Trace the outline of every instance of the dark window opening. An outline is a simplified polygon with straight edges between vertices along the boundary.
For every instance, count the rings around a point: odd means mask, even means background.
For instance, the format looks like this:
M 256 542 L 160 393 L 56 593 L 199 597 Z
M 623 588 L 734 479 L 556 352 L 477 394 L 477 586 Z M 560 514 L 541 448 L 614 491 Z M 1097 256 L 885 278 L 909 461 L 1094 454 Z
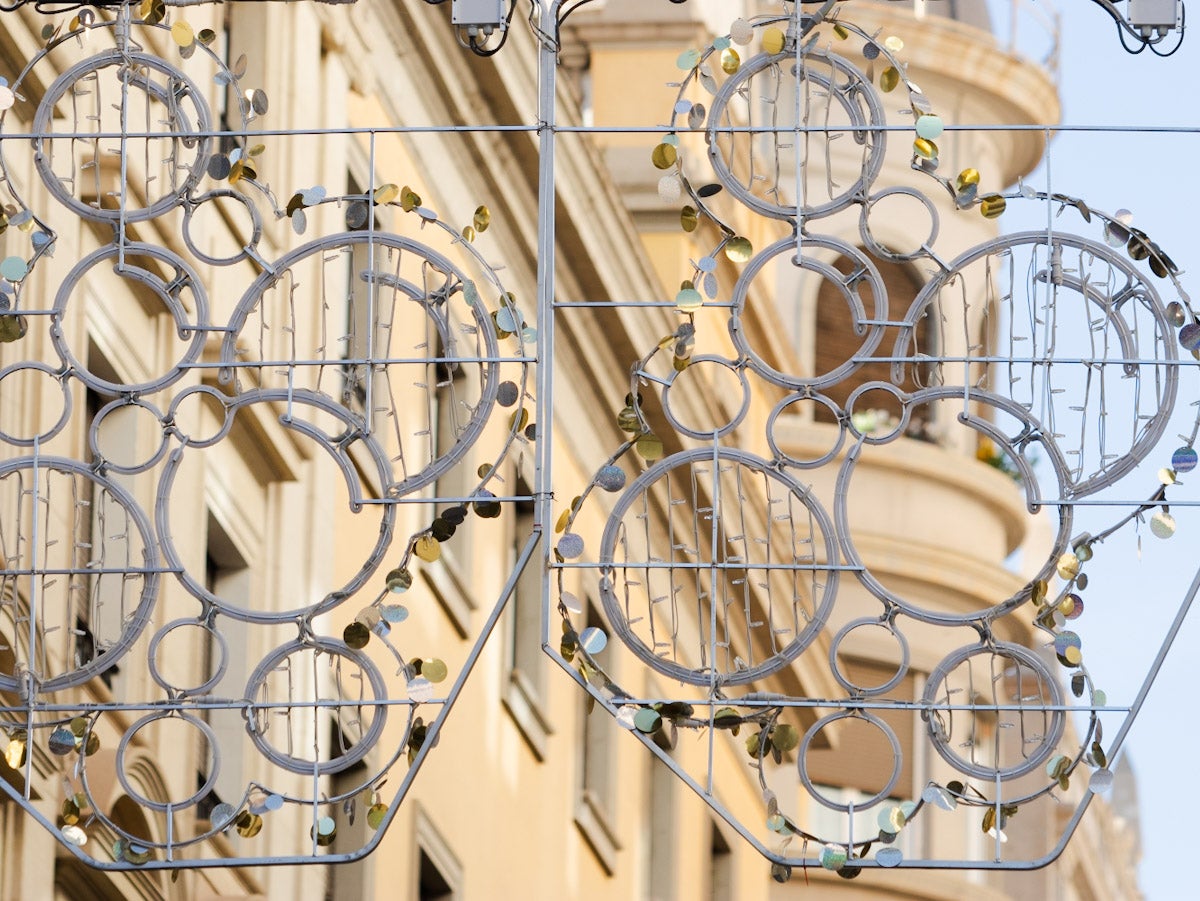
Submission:
M 711 901 L 731 901 L 733 896 L 732 849 L 716 822 L 710 821 L 710 875 L 709 884 Z
M 860 354 L 864 336 L 856 332 L 851 311 L 841 290 L 828 280 L 824 280 L 816 300 L 814 374 L 823 376 Z M 864 362 L 849 377 L 823 389 L 823 393 L 844 409 L 849 395 L 862 384 L 877 381 L 895 385 L 906 393 L 928 386 L 936 380 L 936 363 L 922 361 L 905 363 L 901 381 L 894 380 L 892 362 Z M 922 285 L 915 272 L 907 264 L 874 260 L 882 278 L 887 297 L 888 321 L 902 321 Z M 917 322 L 912 342 L 902 355 L 910 358 L 934 355 L 938 352 L 935 329 L 931 327 L 930 310 Z M 901 406 L 889 392 L 877 391 L 859 396 L 854 413 L 876 410 L 898 419 Z M 907 432 L 908 436 L 930 440 L 927 421 L 915 418 L 927 412 L 927 406 L 915 410 Z M 898 328 L 888 327 L 873 356 L 890 358 L 894 354 Z M 860 283 L 860 295 L 866 316 L 873 318 L 876 300 L 867 282 Z M 849 257 L 841 256 L 832 264 L 843 276 L 852 273 L 856 265 Z M 816 421 L 834 422 L 835 414 L 823 405 L 816 405 Z
M 210 820 L 213 809 L 224 801 L 214 788 L 200 798 L 196 806 L 198 820 Z M 196 788 L 198 792 L 208 780 L 208 774 L 202 771 L 196 771 Z
M 452 899 L 454 895 L 453 889 L 445 877 L 424 849 L 420 849 L 418 897 L 419 901 L 439 901 L 439 899 Z
M 541 597 L 542 581 L 541 570 L 532 559 L 518 578 L 511 603 L 513 611 L 513 636 L 509 651 L 509 666 L 512 673 L 525 680 L 527 689 L 534 698 L 540 699 L 544 688 L 544 657 L 541 650 Z M 532 499 L 513 502 L 514 520 L 511 553 L 514 561 L 518 558 L 533 531 L 536 515 L 536 503 Z M 532 491 L 524 479 L 517 478 L 514 490 L 517 496 L 531 496 Z

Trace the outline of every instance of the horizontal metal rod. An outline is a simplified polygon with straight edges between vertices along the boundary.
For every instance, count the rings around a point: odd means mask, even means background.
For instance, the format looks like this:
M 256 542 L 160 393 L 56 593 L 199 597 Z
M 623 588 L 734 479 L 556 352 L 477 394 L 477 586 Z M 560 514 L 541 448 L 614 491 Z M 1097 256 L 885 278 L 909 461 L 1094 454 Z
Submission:
M 542 126 L 532 124 L 487 124 L 443 126 L 421 125 L 358 127 L 322 127 L 258 129 L 248 132 L 223 129 L 194 130 L 164 129 L 156 131 L 83 131 L 53 130 L 43 133 L 21 132 L 5 132 L 5 140 L 106 140 L 119 141 L 123 139 L 142 140 L 158 139 L 167 140 L 203 138 L 217 139 L 226 138 L 298 137 L 314 136 L 377 135 L 413 133 L 441 133 L 538 132 Z
M 1040 506 L 1066 507 L 1083 506 L 1108 507 L 1143 507 L 1149 510 L 1160 507 L 1193 507 L 1200 506 L 1200 499 L 1193 500 L 1183 499 L 1165 499 L 1161 501 L 1133 500 L 1109 500 L 1094 498 L 1083 498 L 1079 499 L 1039 499 L 1036 503 Z
M 648 569 L 707 570 L 713 569 L 743 571 L 769 571 L 773 570 L 825 572 L 829 571 L 848 572 L 865 572 L 867 567 L 840 564 L 806 563 L 743 563 L 727 561 L 712 562 L 694 561 L 683 561 L 676 563 L 664 561 L 618 561 L 581 563 L 575 562 L 557 562 L 551 561 L 549 565 L 553 569 L 610 569 L 615 570 Z
M 83 716 L 95 713 L 131 711 L 148 712 L 160 711 L 164 713 L 191 710 L 240 710 L 247 711 L 285 709 L 332 709 L 357 708 L 435 706 L 445 704 L 446 698 L 436 698 L 424 701 L 396 698 L 350 700 L 321 699 L 286 701 L 253 701 L 246 699 L 209 699 L 202 696 L 194 698 L 182 698 L 171 701 L 123 703 L 119 702 L 107 702 L 88 704 L 35 704 L 28 707 L 0 706 L 0 714 L 15 713 L 23 716 L 28 713 L 62 713 Z
M 727 134 L 736 133 L 759 134 L 768 133 L 851 133 L 874 132 L 914 132 L 914 125 L 846 125 L 771 126 L 723 126 L 716 128 L 701 126 L 697 127 L 597 125 L 581 126 L 560 126 L 555 129 L 559 134 L 576 133 L 644 133 L 659 134 L 708 133 Z M 1200 134 L 1200 125 L 1056 124 L 981 123 L 977 124 L 956 124 L 944 123 L 944 132 L 1044 132 L 1147 133 Z
M 824 708 L 953 712 L 968 712 L 972 711 L 1037 713 L 1041 712 L 1128 713 L 1132 706 L 1111 705 L 1029 704 L 945 704 L 870 698 L 848 698 L 842 699 L 789 697 L 750 699 L 734 697 L 684 699 L 651 697 L 613 697 L 613 705 L 648 706 L 687 703 L 694 707 L 769 709 L 782 708 Z M 254 702 L 243 699 L 230 699 L 182 698 L 174 701 L 125 703 L 111 702 L 84 704 L 39 704 L 32 708 L 34 713 L 52 713 L 84 716 L 103 713 L 160 711 L 166 713 L 194 710 L 244 710 L 363 708 L 433 705 L 446 704 L 446 697 L 420 702 L 396 698 L 356 701 L 340 701 L 325 699 L 306 701 Z M 0 714 L 18 714 L 23 718 L 31 709 L 24 707 L 0 706 Z M 21 725 L 24 719 L 7 724 Z
M 1020 712 L 1032 714 L 1044 712 L 1103 713 L 1127 713 L 1132 709 L 1128 706 L 1108 705 L 1101 706 L 1057 704 L 981 704 L 977 705 L 910 702 L 863 698 L 831 699 L 785 698 L 777 700 L 761 700 L 747 701 L 734 697 L 689 700 L 685 702 L 694 707 L 771 709 L 780 708 L 835 708 L 853 710 L 893 710 L 943 712 Z M 611 703 L 617 707 L 628 705 L 643 706 L 678 704 L 684 699 L 611 697 Z
M 391 498 L 365 498 L 358 502 L 365 506 L 388 506 L 400 504 L 445 504 L 493 503 L 531 502 L 537 499 L 531 495 L 512 495 L 510 496 L 490 496 L 486 497 L 476 496 L 450 496 L 446 497 L 436 496 L 410 496 Z
M 563 301 L 554 303 L 554 309 L 609 308 L 677 308 L 678 304 L 674 301 Z M 701 306 L 705 308 L 733 308 L 734 304 L 729 302 L 705 301 Z
M 194 369 L 252 369 L 268 367 L 294 368 L 301 367 L 388 365 L 399 364 L 474 363 L 535 363 L 537 358 L 524 356 L 462 356 L 458 357 L 400 357 L 344 358 L 336 357 L 293 360 L 242 360 L 234 362 L 201 362 L 177 364 L 176 368 L 181 370 Z
M 871 362 L 932 364 L 937 363 L 1007 364 L 1095 366 L 1122 366 L 1127 365 L 1196 368 L 1200 370 L 1200 361 L 1193 359 L 1132 358 L 1118 357 L 1093 358 L 1081 357 L 1021 357 L 999 356 L 932 356 L 924 357 L 915 355 L 905 356 L 876 356 L 854 355 L 850 361 L 861 363 Z
M 226 138 L 301 137 L 339 135 L 361 135 L 475 133 L 531 133 L 550 131 L 559 134 L 642 134 L 659 135 L 682 134 L 814 134 L 914 132 L 913 124 L 868 124 L 777 126 L 724 125 L 714 128 L 702 125 L 697 127 L 662 125 L 600 125 L 554 126 L 535 123 L 522 124 L 409 125 L 333 128 L 282 128 L 255 130 L 251 132 L 224 130 L 174 130 L 117 132 L 65 130 L 39 134 L 18 131 L 4 134 L 5 140 L 72 140 L 76 141 L 165 140 L 204 138 L 217 139 Z M 1008 132 L 1132 134 L 1165 134 L 1200 135 L 1200 125 L 1138 125 L 1097 123 L 1075 124 L 984 123 L 970 124 L 944 123 L 944 132 Z
M 77 568 L 42 568 L 34 567 L 18 568 L 0 567 L 0 577 L 19 576 L 118 575 L 180 574 L 186 571 L 181 568 L 148 568 L 130 567 L 112 568 L 108 567 L 100 568 L 81 567 Z

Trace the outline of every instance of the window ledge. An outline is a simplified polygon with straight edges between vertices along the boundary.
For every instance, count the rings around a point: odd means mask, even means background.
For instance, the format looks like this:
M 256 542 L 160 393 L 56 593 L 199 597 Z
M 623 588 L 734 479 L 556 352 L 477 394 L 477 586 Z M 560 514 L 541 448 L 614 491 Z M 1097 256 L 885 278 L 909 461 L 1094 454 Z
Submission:
M 617 840 L 607 812 L 592 792 L 585 789 L 581 794 L 576 806 L 574 817 L 575 823 L 600 863 L 606 874 L 610 876 L 616 871 L 616 855 L 621 847 Z
M 538 761 L 545 760 L 548 737 L 553 733 L 548 721 L 542 710 L 542 698 L 529 681 L 519 670 L 510 671 L 502 702 Z
M 475 605 L 470 592 L 458 573 L 459 569 L 453 554 L 443 544 L 440 559 L 434 564 L 421 567 L 421 575 L 443 609 L 459 637 L 465 639 L 471 635 L 471 620 Z

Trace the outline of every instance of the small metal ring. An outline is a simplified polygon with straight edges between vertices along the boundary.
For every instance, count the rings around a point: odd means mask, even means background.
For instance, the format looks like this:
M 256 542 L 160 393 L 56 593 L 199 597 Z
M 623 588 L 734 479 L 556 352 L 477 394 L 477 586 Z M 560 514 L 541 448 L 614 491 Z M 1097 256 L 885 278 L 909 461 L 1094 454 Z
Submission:
M 378 669 L 367 657 L 353 650 L 340 641 L 318 637 L 307 642 L 295 641 L 282 645 L 263 659 L 249 678 L 244 696 L 248 707 L 247 730 L 253 743 L 265 757 L 278 766 L 292 773 L 323 776 L 341 772 L 354 766 L 374 748 L 383 732 L 387 717 L 388 707 L 386 703 L 358 702 L 346 702 L 346 706 L 367 707 L 373 711 L 371 724 L 360 739 L 345 754 L 324 762 L 307 760 L 283 753 L 268 742 L 261 731 L 255 727 L 253 714 L 257 705 L 256 696 L 263 689 L 270 674 L 290 655 L 297 652 L 310 651 L 349 659 L 365 673 L 376 702 L 386 701 L 388 696 L 386 684 Z
M 900 777 L 903 761 L 903 754 L 899 740 L 893 730 L 881 718 L 862 710 L 839 710 L 822 718 L 812 725 L 805 734 L 797 755 L 797 765 L 800 779 L 812 798 L 824 807 L 846 813 L 850 813 L 850 805 L 833 801 L 820 793 L 808 773 L 807 754 L 814 739 L 823 728 L 839 720 L 852 718 L 867 722 L 881 731 L 891 746 L 893 758 L 892 772 L 884 787 L 867 799 L 854 802 L 853 807 L 856 811 L 869 808 L 890 796 Z
M 745 266 L 735 285 L 728 324 L 730 337 L 738 353 L 755 372 L 771 383 L 792 390 L 812 389 L 819 390 L 840 383 L 864 365 L 863 360 L 872 355 L 884 338 L 884 326 L 878 324 L 887 317 L 887 293 L 883 278 L 874 264 L 861 250 L 837 238 L 813 235 L 803 237 L 801 245 L 802 255 L 797 256 L 797 238 L 784 238 L 764 249 Z M 827 282 L 837 289 L 853 320 L 856 334 L 861 335 L 862 343 L 853 356 L 828 372 L 803 377 L 778 369 L 751 346 L 742 324 L 754 279 L 770 264 L 786 254 L 794 266 Z M 819 252 L 822 256 L 844 257 L 856 264 L 857 272 L 849 277 L 818 257 Z M 873 309 L 868 313 L 860 293 L 864 284 L 869 286 Z M 872 324 L 863 324 L 861 320 L 869 320 Z
M 123 397 L 110 402 L 97 411 L 92 420 L 88 434 L 89 445 L 96 459 L 102 461 L 107 469 L 117 473 L 131 475 L 145 472 L 161 461 L 168 449 L 167 434 L 164 430 L 157 448 L 148 460 L 141 463 L 128 465 L 114 462 L 102 453 L 100 447 L 100 430 L 103 420 L 117 410 L 132 407 L 144 409 L 153 415 L 161 428 L 163 414 L 152 404 L 139 398 Z
M 228 645 L 220 630 L 210 627 L 202 619 L 180 618 L 167 624 L 157 631 L 151 639 L 147 653 L 147 659 L 151 677 L 159 685 L 170 692 L 177 692 L 187 695 L 201 695 L 210 691 L 219 684 L 226 672 L 229 661 Z M 189 626 L 199 628 L 206 631 L 214 640 L 214 646 L 219 649 L 219 662 L 211 676 L 196 687 L 178 686 L 168 681 L 162 674 L 157 661 L 157 654 L 160 644 L 172 631 Z
M 846 400 L 846 429 L 856 441 L 860 440 L 866 445 L 881 445 L 888 444 L 905 434 L 911 417 L 910 395 L 891 383 L 879 381 L 874 381 L 861 384 L 853 390 Z M 881 435 L 874 435 L 862 433 L 853 425 L 854 405 L 865 394 L 874 390 L 878 390 L 892 395 L 900 405 L 901 415 L 896 427 Z
M 897 263 L 911 262 L 918 259 L 927 258 L 930 254 L 929 248 L 934 245 L 939 233 L 939 218 L 936 207 L 928 196 L 913 188 L 905 186 L 897 186 L 885 189 L 873 195 L 862 205 L 859 221 L 859 231 L 864 245 L 872 254 L 883 259 Z M 870 214 L 876 203 L 889 196 L 905 196 L 914 198 L 924 205 L 930 216 L 931 226 L 930 232 L 925 242 L 912 252 L 900 253 L 889 249 L 876 239 L 870 228 L 869 220 Z
M 662 405 L 664 414 L 670 424 L 681 433 L 702 440 L 722 437 L 735 429 L 744 419 L 749 409 L 751 396 L 750 388 L 743 368 L 737 367 L 733 361 L 714 355 L 701 355 L 693 358 L 685 369 L 681 371 L 673 370 L 662 392 Z M 743 395 L 740 407 L 732 419 L 723 426 L 706 431 L 689 428 L 680 421 L 672 410 L 670 403 L 670 391 L 679 377 L 699 364 L 716 364 L 730 370 L 739 379 Z
M 841 451 L 845 441 L 847 430 L 839 425 L 834 446 L 822 456 L 809 460 L 801 460 L 786 453 L 782 450 L 775 434 L 775 427 L 778 419 L 789 406 L 806 401 L 810 401 L 821 404 L 831 411 L 840 421 L 844 416 L 844 412 L 838 404 L 824 394 L 812 393 L 810 394 L 796 394 L 786 397 L 773 408 L 767 419 L 766 430 L 767 443 L 775 457 L 784 465 L 801 469 L 817 469 L 834 460 Z
M 909 646 L 903 633 L 888 621 L 870 617 L 864 617 L 850 621 L 838 631 L 830 644 L 829 655 L 830 668 L 834 678 L 845 688 L 857 696 L 871 696 L 885 694 L 899 685 L 908 673 L 910 658 Z M 837 657 L 842 641 L 856 628 L 876 627 L 883 629 L 895 638 L 899 646 L 900 654 L 899 665 L 895 674 L 882 684 L 872 687 L 859 686 L 843 674 Z
M 959 648 L 947 655 L 929 675 L 921 702 L 923 707 L 922 716 L 927 724 L 930 740 L 939 756 L 957 771 L 968 776 L 990 782 L 1011 780 L 1032 772 L 1051 756 L 1062 737 L 1065 729 L 1062 692 L 1055 676 L 1038 656 L 1025 647 L 1007 642 L 994 642 L 989 645 L 972 645 Z M 982 654 L 989 654 L 1003 657 L 1034 671 L 1050 697 L 1049 704 L 1029 708 L 1032 714 L 1048 706 L 1049 727 L 1041 738 L 1039 746 L 1033 754 L 1028 755 L 1021 749 L 1021 762 L 1009 767 L 986 767 L 964 759 L 947 746 L 950 736 L 939 736 L 935 730 L 935 721 L 931 715 L 938 704 L 938 693 L 949 674 L 957 667 L 971 658 Z
M 878 93 L 869 87 L 862 72 L 841 57 L 822 50 L 810 50 L 802 54 L 805 68 L 816 62 L 830 67 L 828 74 L 807 68 L 795 73 L 796 53 L 788 51 L 773 55 L 762 53 L 747 61 L 734 76 L 727 79 L 712 100 L 705 133 L 709 158 L 717 178 L 737 200 L 756 212 L 775 219 L 801 218 L 812 219 L 830 215 L 851 205 L 867 192 L 884 166 L 887 139 L 886 132 L 867 127 L 882 125 L 886 118 Z M 798 87 L 801 80 L 808 80 L 818 89 L 834 97 L 856 131 L 855 137 L 870 145 L 864 156 L 860 174 L 853 184 L 836 196 L 821 204 L 805 205 L 774 203 L 753 194 L 735 175 L 719 144 L 720 134 L 729 132 L 720 123 L 732 98 L 744 92 L 752 78 L 782 64 L 790 65 Z M 855 98 L 865 104 L 867 116 L 855 102 Z M 845 78 L 844 84 L 837 81 L 839 74 Z M 793 141 L 790 130 L 786 136 Z
M 38 371 L 49 375 L 58 382 L 63 395 L 63 411 L 57 422 L 45 432 L 37 434 L 32 438 L 21 438 L 6 432 L 0 431 L 0 440 L 19 447 L 31 447 L 45 443 L 59 434 L 70 420 L 73 406 L 69 383 L 62 372 L 44 363 L 33 361 L 26 361 L 13 364 L 0 371 L 0 384 L 8 377 L 24 370 Z
M 171 424 L 172 431 L 182 443 L 185 448 L 201 449 L 210 448 L 226 438 L 233 424 L 232 398 L 208 385 L 197 385 L 186 389 L 174 397 L 168 410 L 168 420 Z M 178 430 L 178 416 L 180 407 L 183 402 L 198 395 L 206 395 L 214 398 L 223 409 L 224 415 L 220 429 L 209 438 L 198 440 L 184 434 Z
M 76 264 L 63 280 L 54 301 L 50 332 L 52 342 L 61 359 L 82 382 L 99 393 L 110 396 L 122 396 L 161 391 L 181 379 L 188 371 L 188 365 L 199 359 L 208 333 L 208 304 L 204 281 L 195 269 L 180 256 L 165 248 L 139 242 L 131 242 L 123 245 L 108 244 L 87 255 Z M 177 335 L 188 344 L 181 357 L 166 374 L 144 382 L 129 384 L 108 381 L 90 372 L 81 360 L 73 354 L 63 331 L 63 321 L 73 292 L 93 268 L 114 257 L 124 260 L 144 256 L 180 273 L 180 288 L 185 284 L 195 301 L 194 323 L 187 321 L 187 311 L 183 303 L 166 290 L 170 285 L 161 281 L 154 273 L 135 267 L 122 272 L 115 266 L 118 276 L 131 278 L 155 293 L 174 321 Z
M 228 266 L 249 258 L 249 250 L 257 246 L 262 239 L 263 230 L 261 214 L 248 197 L 239 191 L 225 188 L 210 191 L 191 199 L 185 204 L 182 225 L 182 236 L 185 244 L 193 255 L 203 263 L 214 266 Z M 226 257 L 214 257 L 202 252 L 194 241 L 191 232 L 192 217 L 201 205 L 221 198 L 228 198 L 238 201 L 245 207 L 251 218 L 251 236 L 246 246 L 233 255 Z
M 141 806 L 159 813 L 177 812 L 191 807 L 200 802 L 215 787 L 220 770 L 220 747 L 215 734 L 207 723 L 189 714 L 178 712 L 152 713 L 138 720 L 124 732 L 116 752 L 115 769 L 117 777 L 126 794 Z M 185 722 L 199 730 L 209 744 L 212 752 L 212 765 L 205 781 L 195 793 L 180 801 L 172 802 L 161 802 L 152 800 L 136 790 L 129 779 L 125 766 L 129 745 L 136 733 L 152 723 L 167 720 L 177 720 Z

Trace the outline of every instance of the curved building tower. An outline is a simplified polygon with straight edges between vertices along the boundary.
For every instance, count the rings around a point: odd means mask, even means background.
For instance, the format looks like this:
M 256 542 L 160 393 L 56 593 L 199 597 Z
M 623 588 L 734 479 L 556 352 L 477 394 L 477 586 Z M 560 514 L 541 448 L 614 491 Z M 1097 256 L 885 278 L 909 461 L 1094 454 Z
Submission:
M 1043 871 L 849 872 L 838 867 L 836 844 L 875 839 L 865 852 L 883 861 L 981 862 L 1049 856 L 1086 784 L 1086 770 L 1033 801 L 1060 758 L 1092 740 L 1091 727 L 1041 708 L 1064 704 L 1073 670 L 1034 622 L 1040 608 L 1026 586 L 1056 582 L 1055 561 L 1071 536 L 1069 518 L 1035 500 L 1090 490 L 1113 469 L 1078 420 L 1046 413 L 1062 387 L 1034 365 L 1018 363 L 1034 349 L 1056 359 L 1043 289 L 1064 266 L 1080 280 L 1127 277 L 1121 264 L 1093 260 L 1087 247 L 1041 248 L 1037 236 L 999 242 L 1002 208 L 1045 151 L 1046 131 L 1019 128 L 1058 120 L 1054 60 L 1030 63 L 997 45 L 984 2 L 846 2 L 826 24 L 798 39 L 785 19 L 741 35 L 742 17 L 786 13 L 791 4 L 690 4 L 679 9 L 612 0 L 571 19 L 562 65 L 601 133 L 595 137 L 664 287 L 696 329 L 675 335 L 675 370 L 663 411 L 646 404 L 651 426 L 679 436 L 679 455 L 651 469 L 633 502 L 619 501 L 603 538 L 599 592 L 615 631 L 650 670 L 642 697 L 698 698 L 670 683 L 711 684 L 744 720 L 736 738 L 697 740 L 660 741 L 680 773 L 775 852 L 834 864 L 777 874 L 773 897 L 799 896 L 812 883 L 848 897 L 1135 897 L 1136 837 L 1107 806 L 1096 804 L 1061 858 Z M 765 726 L 735 704 L 740 686 L 809 700 Z M 742 570 L 702 586 L 657 570 L 712 559 Z M 952 795 L 1012 799 L 944 816 L 927 787 L 950 786 Z M 838 560 L 838 571 L 784 585 L 773 566 L 789 556 L 802 569 Z M 775 780 L 761 746 L 785 720 L 796 730 L 775 743 Z M 783 538 L 753 517 L 773 516 L 802 526 Z M 1085 331 L 1081 310 L 1064 297 L 1059 308 Z M 642 386 L 655 392 L 655 369 L 642 358 Z M 737 846 L 714 825 L 712 847 Z M 1124 850 L 1117 856 L 1097 854 L 1109 840 Z M 703 810 L 681 797 L 676 810 Z

